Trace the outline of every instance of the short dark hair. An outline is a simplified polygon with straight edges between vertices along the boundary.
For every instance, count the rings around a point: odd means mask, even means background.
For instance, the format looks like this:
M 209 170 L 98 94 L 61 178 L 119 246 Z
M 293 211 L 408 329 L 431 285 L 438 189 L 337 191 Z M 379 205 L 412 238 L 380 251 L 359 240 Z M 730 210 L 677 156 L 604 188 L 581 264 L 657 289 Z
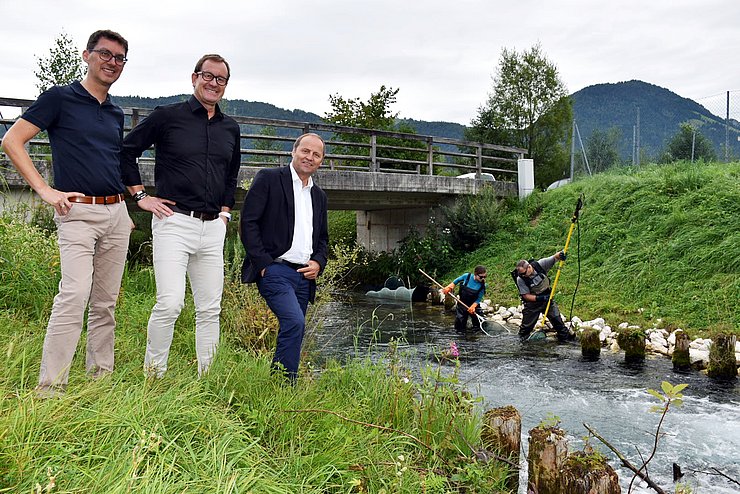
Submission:
M 205 61 L 209 60 L 213 61 L 217 63 L 224 63 L 227 68 L 227 79 L 231 78 L 230 77 L 230 67 L 227 61 L 221 56 L 217 54 L 206 54 L 201 57 L 197 62 L 194 69 L 194 73 L 200 72 Z
M 298 148 L 302 139 L 308 136 L 312 136 L 318 138 L 322 143 L 323 151 L 322 149 L 324 156 L 326 153 L 326 144 L 323 138 L 319 135 L 315 133 L 312 133 L 308 132 L 310 133 L 305 133 L 298 137 L 294 143 L 293 147 L 293 151 L 297 151 Z
M 483 274 L 487 272 L 486 268 L 485 267 L 481 265 L 477 265 L 474 269 L 474 274 L 477 275 Z
M 122 36 L 118 33 L 111 30 L 98 30 L 91 34 L 89 38 L 86 46 L 86 50 L 90 51 L 94 49 L 101 37 L 120 43 L 123 47 L 126 55 L 128 51 L 128 41 Z
M 527 269 L 529 266 L 529 262 L 523 259 L 517 262 L 516 268 L 518 273 L 520 272 L 521 268 Z

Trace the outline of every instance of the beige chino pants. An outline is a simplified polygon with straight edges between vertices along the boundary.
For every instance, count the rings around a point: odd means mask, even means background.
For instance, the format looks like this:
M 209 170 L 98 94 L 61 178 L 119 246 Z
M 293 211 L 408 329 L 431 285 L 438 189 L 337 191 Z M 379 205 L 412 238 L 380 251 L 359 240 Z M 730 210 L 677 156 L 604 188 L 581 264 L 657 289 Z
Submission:
M 58 293 L 55 297 L 43 347 L 38 389 L 42 391 L 54 389 L 64 389 L 68 381 L 69 370 L 80 338 L 85 310 L 88 305 L 86 371 L 94 377 L 113 370 L 114 364 L 114 332 L 116 323 L 114 313 L 126 259 L 131 225 L 125 202 L 110 205 L 74 204 L 65 216 L 55 215 L 58 232 L 58 241 L 62 274 Z

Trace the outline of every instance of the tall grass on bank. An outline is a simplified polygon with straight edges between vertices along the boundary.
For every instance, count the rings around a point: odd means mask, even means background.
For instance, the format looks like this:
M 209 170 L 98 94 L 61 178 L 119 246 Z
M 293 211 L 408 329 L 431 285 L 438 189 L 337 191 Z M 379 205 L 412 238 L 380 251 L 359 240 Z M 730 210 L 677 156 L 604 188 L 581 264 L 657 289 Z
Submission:
M 90 381 L 84 374 L 84 334 L 71 368 L 68 392 L 59 399 L 40 400 L 34 394 L 49 305 L 34 306 L 32 298 L 52 298 L 56 288 L 46 274 L 54 272 L 55 246 L 27 224 L 4 219 L 0 219 L 0 243 L 4 260 L 0 267 L 4 291 L 0 320 L 0 492 L 153 493 L 343 493 L 352 492 L 395 493 L 502 492 L 507 471 L 497 462 L 482 464 L 473 460 L 469 444 L 479 445 L 480 417 L 471 411 L 473 402 L 457 385 L 455 365 L 432 365 L 420 371 L 424 379 L 412 379 L 419 369 L 408 369 L 393 345 L 386 358 L 375 362 L 361 358 L 339 362 L 333 361 L 316 370 L 305 369 L 296 387 L 287 386 L 281 377 L 270 374 L 271 348 L 242 345 L 232 332 L 256 313 L 249 291 L 236 291 L 233 278 L 239 261 L 231 257 L 225 295 L 222 344 L 210 372 L 198 380 L 194 344 L 194 310 L 189 300 L 177 323 L 166 376 L 160 380 L 146 380 L 142 367 L 147 321 L 156 294 L 152 268 L 143 266 L 125 271 L 117 312 L 116 369 L 112 375 Z M 8 256 L 26 245 L 24 262 Z
M 518 259 L 546 257 L 563 248 L 577 198 L 584 193 L 585 203 L 581 214 L 580 229 L 572 236 L 568 261 L 561 274 L 557 298 L 564 313 L 568 313 L 580 265 L 581 275 L 574 313 L 582 318 L 601 316 L 613 324 L 629 321 L 685 328 L 698 335 L 719 327 L 740 333 L 740 312 L 736 309 L 740 294 L 740 187 L 740 163 L 679 163 L 612 170 L 545 193 L 536 193 L 521 203 L 509 202 L 498 229 L 491 233 L 485 246 L 455 262 L 448 277 L 477 264 L 488 266 L 488 294 L 495 304 L 518 304 L 517 293 L 509 274 Z

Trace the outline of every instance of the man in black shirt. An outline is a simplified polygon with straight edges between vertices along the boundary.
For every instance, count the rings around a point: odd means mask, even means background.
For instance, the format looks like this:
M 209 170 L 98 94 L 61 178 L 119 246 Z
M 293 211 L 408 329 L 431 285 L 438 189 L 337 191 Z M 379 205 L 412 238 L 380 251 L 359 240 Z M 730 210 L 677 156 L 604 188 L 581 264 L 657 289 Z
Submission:
M 148 374 L 162 377 L 166 369 L 175 322 L 184 304 L 186 273 L 190 281 L 196 310 L 196 349 L 199 375 L 208 369 L 218 345 L 220 308 L 223 286 L 223 246 L 227 224 L 231 217 L 230 211 L 234 204 L 236 184 L 240 163 L 240 129 L 236 121 L 222 113 L 218 105 L 230 77 L 229 65 L 220 55 L 207 54 L 198 61 L 191 77 L 195 94 L 187 101 L 157 108 L 124 139 L 121 165 L 124 183 L 141 209 L 152 212 L 153 260 L 157 290 L 157 301 L 150 316 L 144 366 Z M 146 195 L 136 160 L 151 145 L 155 145 L 155 195 Z

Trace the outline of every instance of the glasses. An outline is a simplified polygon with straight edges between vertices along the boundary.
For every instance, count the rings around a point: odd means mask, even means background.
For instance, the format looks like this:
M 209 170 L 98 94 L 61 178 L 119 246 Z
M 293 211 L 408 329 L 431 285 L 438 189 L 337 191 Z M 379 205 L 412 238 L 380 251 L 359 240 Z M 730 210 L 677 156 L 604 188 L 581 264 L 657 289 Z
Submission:
M 228 82 L 228 78 L 220 76 L 216 76 L 216 75 L 210 72 L 204 71 L 196 72 L 196 74 L 200 75 L 205 82 L 209 82 L 215 79 L 217 84 L 220 86 L 226 86 Z
M 484 274 L 485 275 L 477 275 L 478 277 L 479 278 L 483 280 L 484 279 L 488 276 Z
M 101 60 L 105 62 L 108 62 L 114 59 L 117 65 L 123 65 L 129 60 L 125 56 L 121 55 L 115 55 L 107 49 L 93 49 L 88 52 L 96 52 Z

